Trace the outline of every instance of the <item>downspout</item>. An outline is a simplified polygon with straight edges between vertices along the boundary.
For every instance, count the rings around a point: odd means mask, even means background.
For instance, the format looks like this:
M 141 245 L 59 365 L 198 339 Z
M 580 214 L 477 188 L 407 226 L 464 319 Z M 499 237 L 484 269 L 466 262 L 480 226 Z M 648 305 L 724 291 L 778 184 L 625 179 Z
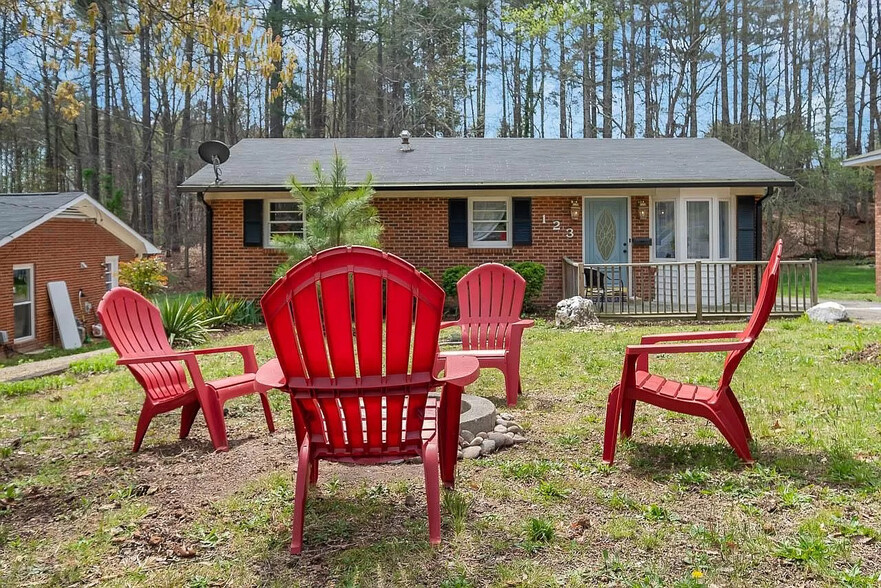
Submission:
M 198 192 L 197 197 L 201 204 L 205 207 L 206 215 L 206 250 L 205 254 L 206 258 L 206 297 L 211 298 L 214 292 L 213 281 L 213 209 L 206 201 L 204 197 L 204 192 Z
M 757 201 L 756 219 L 755 244 L 756 256 L 758 260 L 764 259 L 763 244 L 763 210 L 762 203 L 775 192 L 775 188 L 767 186 L 765 195 Z

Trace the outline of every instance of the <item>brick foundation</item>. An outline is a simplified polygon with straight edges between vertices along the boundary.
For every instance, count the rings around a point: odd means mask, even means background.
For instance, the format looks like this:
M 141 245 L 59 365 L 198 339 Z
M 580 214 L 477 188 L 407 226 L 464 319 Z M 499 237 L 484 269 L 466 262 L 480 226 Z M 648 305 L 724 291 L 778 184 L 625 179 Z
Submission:
M 95 310 L 105 291 L 104 264 L 105 256 L 119 256 L 120 262 L 129 261 L 136 256 L 135 251 L 91 220 L 63 219 L 56 218 L 48 221 L 0 248 L 0 330 L 6 330 L 12 340 L 14 329 L 12 267 L 18 264 L 34 264 L 35 339 L 15 346 L 19 350 L 26 350 L 59 343 L 47 291 L 47 282 L 61 280 L 66 281 L 75 316 L 83 320 L 78 293 L 81 289 L 84 294 L 82 301 L 92 303 L 92 311 L 85 314 L 85 326 L 88 331 L 96 320 Z M 83 269 L 80 264 L 85 263 L 87 267 Z

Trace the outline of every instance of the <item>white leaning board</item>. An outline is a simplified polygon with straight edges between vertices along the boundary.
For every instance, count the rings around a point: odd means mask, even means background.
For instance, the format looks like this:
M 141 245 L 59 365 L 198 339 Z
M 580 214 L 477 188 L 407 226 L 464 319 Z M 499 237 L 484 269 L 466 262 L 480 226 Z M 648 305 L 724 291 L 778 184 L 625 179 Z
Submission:
M 47 283 L 49 297 L 56 325 L 60 334 L 63 349 L 73 349 L 80 348 L 82 344 L 80 338 L 75 318 L 67 288 L 66 282 L 62 281 L 56 281 Z

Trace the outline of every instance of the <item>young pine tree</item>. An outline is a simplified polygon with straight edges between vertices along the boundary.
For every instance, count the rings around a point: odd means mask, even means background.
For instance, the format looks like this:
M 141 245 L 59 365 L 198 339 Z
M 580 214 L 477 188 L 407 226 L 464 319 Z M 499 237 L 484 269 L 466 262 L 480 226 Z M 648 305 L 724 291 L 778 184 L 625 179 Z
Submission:
M 335 150 L 330 173 L 326 174 L 317 160 L 313 165 L 315 187 L 305 187 L 295 177 L 291 177 L 291 195 L 302 203 L 304 219 L 304 236 L 279 237 L 277 241 L 288 257 L 287 261 L 277 268 L 275 273 L 278 278 L 299 261 L 327 248 L 344 245 L 357 245 L 378 246 L 382 229 L 376 209 L 372 205 L 373 190 L 372 178 L 369 174 L 361 185 L 354 187 L 349 186 L 346 175 L 346 163 Z

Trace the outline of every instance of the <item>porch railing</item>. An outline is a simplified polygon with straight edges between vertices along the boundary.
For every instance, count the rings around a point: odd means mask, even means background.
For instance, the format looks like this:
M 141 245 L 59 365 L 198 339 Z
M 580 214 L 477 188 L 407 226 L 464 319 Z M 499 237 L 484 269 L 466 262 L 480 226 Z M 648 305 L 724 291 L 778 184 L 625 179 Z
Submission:
M 687 318 L 738 317 L 751 315 L 760 286 L 761 275 L 768 261 L 706 261 L 606 264 L 585 264 L 563 257 L 563 294 L 565 298 L 578 295 L 594 300 L 599 315 L 626 318 Z M 817 285 L 817 262 L 814 258 L 805 260 L 786 260 L 782 262 L 776 303 L 772 313 L 778 316 L 797 316 L 818 302 Z

